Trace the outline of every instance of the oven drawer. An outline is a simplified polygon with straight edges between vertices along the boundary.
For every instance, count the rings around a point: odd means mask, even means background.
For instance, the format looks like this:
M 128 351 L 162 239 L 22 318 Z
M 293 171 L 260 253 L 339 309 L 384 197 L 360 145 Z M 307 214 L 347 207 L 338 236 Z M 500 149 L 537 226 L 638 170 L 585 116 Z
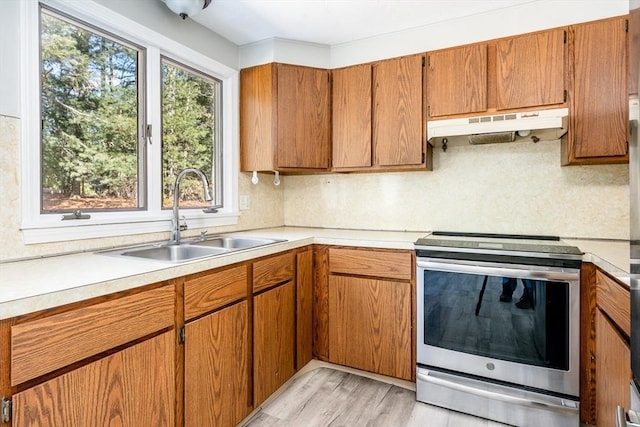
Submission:
M 535 392 L 490 382 L 480 381 L 472 378 L 420 367 L 417 369 L 416 384 L 416 397 L 418 401 L 467 413 L 508 424 L 524 427 L 552 426 L 557 427 L 575 427 L 579 425 L 579 405 L 578 401 Z

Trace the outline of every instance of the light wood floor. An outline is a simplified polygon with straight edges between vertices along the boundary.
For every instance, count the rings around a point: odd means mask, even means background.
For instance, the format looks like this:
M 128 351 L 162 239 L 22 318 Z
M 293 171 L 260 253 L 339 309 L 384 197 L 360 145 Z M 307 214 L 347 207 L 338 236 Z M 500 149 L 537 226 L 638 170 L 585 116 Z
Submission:
M 447 410 L 415 401 L 415 392 L 411 390 L 355 374 L 324 367 L 319 367 L 296 377 L 281 390 L 274 399 L 270 399 L 241 425 L 245 427 L 388 427 L 421 427 L 425 426 L 444 427 L 499 427 L 505 425 L 479 418 Z

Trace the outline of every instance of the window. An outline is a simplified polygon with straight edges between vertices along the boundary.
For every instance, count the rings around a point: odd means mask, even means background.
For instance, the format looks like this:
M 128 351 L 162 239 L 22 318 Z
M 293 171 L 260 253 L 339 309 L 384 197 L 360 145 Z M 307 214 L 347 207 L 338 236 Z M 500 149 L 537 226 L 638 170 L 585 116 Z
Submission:
M 22 227 L 25 244 L 170 231 L 175 179 L 181 170 L 188 167 L 199 168 L 208 176 L 213 202 L 204 201 L 201 180 L 187 175 L 180 185 L 180 209 L 191 228 L 237 224 L 238 137 L 237 132 L 238 72 L 173 40 L 140 25 L 93 1 L 73 2 L 57 0 L 23 0 L 21 4 L 23 36 L 21 40 L 22 57 L 23 126 Z M 79 211 L 86 215 L 67 215 Z
M 213 196 L 215 206 L 220 206 L 220 196 L 216 185 L 220 178 L 218 157 L 221 152 L 217 147 L 219 139 L 218 100 L 220 96 L 220 81 L 171 61 L 163 57 L 162 63 L 162 201 L 163 208 L 172 208 L 175 179 L 180 170 L 191 167 L 211 172 L 210 181 L 214 190 Z M 185 176 L 180 189 L 180 206 L 205 207 L 211 205 L 203 199 L 202 183 L 197 177 Z
M 143 163 L 139 161 L 138 130 L 145 119 L 141 91 L 140 63 L 144 64 L 144 50 L 43 8 L 40 22 L 41 32 L 40 45 L 41 67 L 41 178 L 41 212 L 54 212 L 144 208 L 143 175 Z

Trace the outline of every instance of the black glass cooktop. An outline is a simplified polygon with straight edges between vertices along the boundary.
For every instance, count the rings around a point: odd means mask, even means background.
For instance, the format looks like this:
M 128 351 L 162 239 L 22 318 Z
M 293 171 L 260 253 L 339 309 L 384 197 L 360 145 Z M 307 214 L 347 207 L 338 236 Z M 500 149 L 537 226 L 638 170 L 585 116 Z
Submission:
M 581 258 L 582 252 L 576 247 L 568 245 L 555 236 L 537 236 L 501 234 L 467 233 L 436 231 L 414 242 L 417 250 L 432 250 L 458 252 L 483 253 L 495 253 L 512 254 L 517 253 L 524 256 L 539 256 L 543 253 L 547 256 L 557 256 L 574 259 Z

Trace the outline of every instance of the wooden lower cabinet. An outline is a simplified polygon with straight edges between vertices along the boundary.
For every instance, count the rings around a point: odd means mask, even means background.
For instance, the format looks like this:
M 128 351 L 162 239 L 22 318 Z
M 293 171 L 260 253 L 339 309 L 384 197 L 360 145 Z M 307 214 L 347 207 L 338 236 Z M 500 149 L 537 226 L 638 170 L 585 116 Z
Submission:
M 132 346 L 18 393 L 13 396 L 13 427 L 38 427 L 136 426 L 174 426 L 175 376 L 175 331 L 170 331 Z
M 185 328 L 185 427 L 215 426 L 220 427 L 236 425 L 251 412 L 249 348 L 250 350 L 249 306 L 246 300 L 188 323 Z
M 601 427 L 615 426 L 615 412 L 617 405 L 629 408 L 631 374 L 629 337 L 630 325 L 630 293 L 629 286 L 608 275 L 591 263 L 583 263 L 581 271 L 581 358 L 580 378 L 581 382 L 581 423 Z
M 413 369 L 412 361 L 411 312 L 411 284 L 407 282 L 399 282 L 366 278 L 331 275 L 329 281 L 329 361 L 335 363 L 394 377 L 410 380 Z
M 295 284 L 292 280 L 254 296 L 253 303 L 253 328 L 254 402 L 256 407 L 288 380 L 295 373 L 295 309 L 296 305 L 295 296 Z
M 595 319 L 596 329 L 595 347 L 596 351 L 596 418 L 598 427 L 616 427 L 615 412 L 617 405 L 629 408 L 631 371 L 630 364 L 630 348 L 627 342 L 604 314 L 598 308 Z
M 296 279 L 296 368 L 298 370 L 313 359 L 313 251 L 309 249 L 297 254 L 296 259 L 297 270 Z

